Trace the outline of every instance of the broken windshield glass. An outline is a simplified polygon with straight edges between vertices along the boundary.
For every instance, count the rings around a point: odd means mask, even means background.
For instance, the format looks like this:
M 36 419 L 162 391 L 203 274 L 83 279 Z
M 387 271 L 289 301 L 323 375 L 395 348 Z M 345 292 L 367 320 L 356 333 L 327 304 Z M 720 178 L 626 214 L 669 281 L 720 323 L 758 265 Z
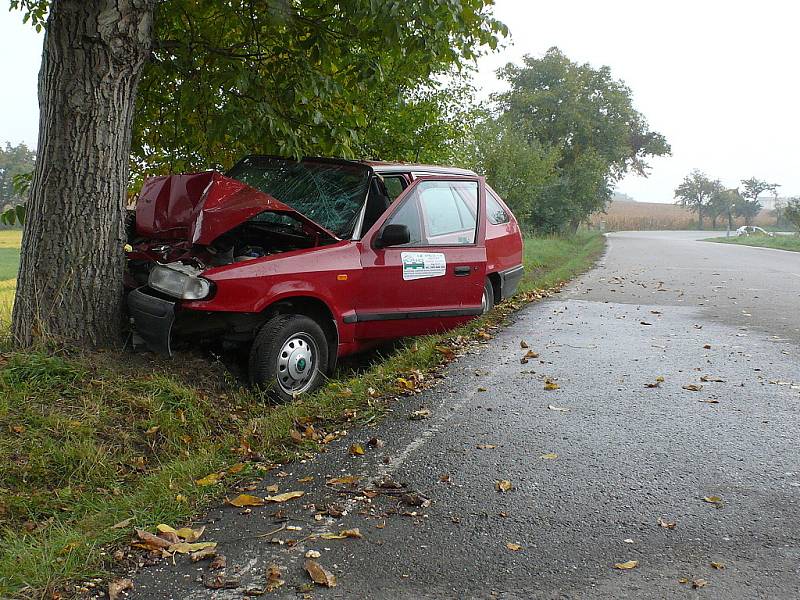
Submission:
M 268 194 L 306 216 L 342 239 L 350 237 L 367 194 L 370 172 L 368 168 L 352 163 L 335 163 L 307 161 L 293 161 L 285 159 L 265 157 L 246 157 L 231 169 L 229 176 Z

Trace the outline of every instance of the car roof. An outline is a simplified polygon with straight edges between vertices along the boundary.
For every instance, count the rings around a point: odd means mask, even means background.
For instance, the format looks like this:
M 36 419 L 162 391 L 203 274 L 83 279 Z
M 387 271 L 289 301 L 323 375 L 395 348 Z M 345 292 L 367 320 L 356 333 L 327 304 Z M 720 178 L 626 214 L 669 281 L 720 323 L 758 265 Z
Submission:
M 380 174 L 399 173 L 404 173 L 408 172 L 417 173 L 463 175 L 475 176 L 476 174 L 471 170 L 455 167 L 413 163 L 374 161 L 359 161 L 373 168 L 374 171 Z

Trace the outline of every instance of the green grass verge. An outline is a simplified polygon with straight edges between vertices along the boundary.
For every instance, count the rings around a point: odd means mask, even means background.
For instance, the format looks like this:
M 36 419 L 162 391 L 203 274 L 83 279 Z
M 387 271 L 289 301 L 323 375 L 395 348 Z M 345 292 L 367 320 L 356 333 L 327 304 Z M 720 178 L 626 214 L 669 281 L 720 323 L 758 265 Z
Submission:
M 453 356 L 447 347 L 485 334 L 487 327 L 502 323 L 514 309 L 539 296 L 536 290 L 557 286 L 589 268 L 604 249 L 604 238 L 597 233 L 582 233 L 570 238 L 528 238 L 525 250 L 526 273 L 517 296 L 486 316 L 448 334 L 410 340 L 386 357 L 379 357 L 357 376 L 343 375 L 318 392 L 287 405 L 268 406 L 258 394 L 234 385 L 221 367 L 190 357 L 153 367 L 146 358 L 97 353 L 87 357 L 50 352 L 8 352 L 0 358 L 0 592 L 0 598 L 45 598 L 55 589 L 70 590 L 73 584 L 120 567 L 111 557 L 114 546 L 128 543 L 133 526 L 148 528 L 160 523 L 182 524 L 244 477 L 256 477 L 271 464 L 319 448 L 319 442 L 293 443 L 289 433 L 301 423 L 312 422 L 319 433 L 371 421 L 420 374 L 438 368 Z M 221 483 L 203 486 L 195 481 L 211 473 L 222 473 Z M 130 519 L 125 528 L 113 526 Z M 207 372 L 199 382 L 197 374 Z
M 750 236 L 737 236 L 713 238 L 709 238 L 705 240 L 712 242 L 760 247 L 800 252 L 800 236 L 796 235 L 777 235 L 772 237 L 764 235 L 752 235 Z

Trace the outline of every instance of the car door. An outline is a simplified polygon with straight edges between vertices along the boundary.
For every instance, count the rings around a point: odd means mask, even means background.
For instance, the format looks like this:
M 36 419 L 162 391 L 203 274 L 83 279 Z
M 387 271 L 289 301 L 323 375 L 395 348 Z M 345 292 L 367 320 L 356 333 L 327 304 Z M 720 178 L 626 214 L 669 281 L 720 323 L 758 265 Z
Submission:
M 355 302 L 357 327 L 356 334 L 360 339 L 384 339 L 433 333 L 455 327 L 480 314 L 486 265 L 485 236 L 485 186 L 483 178 L 475 176 L 432 176 L 417 179 L 406 188 L 387 211 L 364 236 L 359 244 L 363 271 L 362 286 Z M 380 243 L 383 230 L 390 225 L 406 225 L 411 236 L 407 243 L 384 247 Z

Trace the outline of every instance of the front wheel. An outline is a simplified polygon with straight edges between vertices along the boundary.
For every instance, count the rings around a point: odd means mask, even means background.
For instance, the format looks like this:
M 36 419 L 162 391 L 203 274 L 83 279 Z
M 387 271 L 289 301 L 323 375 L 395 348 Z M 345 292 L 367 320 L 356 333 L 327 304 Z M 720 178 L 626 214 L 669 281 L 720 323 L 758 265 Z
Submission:
M 322 329 L 316 321 L 304 315 L 277 315 L 268 321 L 257 335 L 250 352 L 249 365 L 249 376 L 252 385 L 267 389 L 272 398 L 279 401 L 289 401 L 301 394 L 315 390 L 322 384 L 328 361 L 328 342 Z

